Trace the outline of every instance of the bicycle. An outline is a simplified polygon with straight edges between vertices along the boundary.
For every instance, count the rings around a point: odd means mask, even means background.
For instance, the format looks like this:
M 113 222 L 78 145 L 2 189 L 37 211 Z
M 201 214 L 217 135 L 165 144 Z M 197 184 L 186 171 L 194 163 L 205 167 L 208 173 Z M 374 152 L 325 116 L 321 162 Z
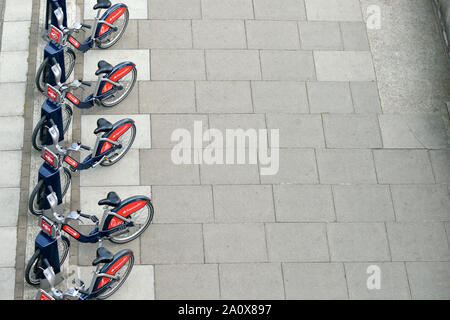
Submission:
M 98 243 L 100 249 L 103 241 L 105 239 L 117 244 L 123 244 L 132 241 L 141 235 L 148 227 L 153 220 L 154 212 L 153 206 L 149 197 L 145 196 L 132 196 L 122 201 L 115 192 L 109 192 L 106 198 L 99 201 L 98 204 L 103 206 L 103 215 L 100 220 L 94 215 L 81 214 L 81 210 L 71 212 L 65 217 L 56 212 L 57 202 L 57 198 L 56 193 L 50 190 L 47 200 L 51 208 L 52 215 L 48 214 L 41 216 L 40 221 L 41 231 L 36 238 L 35 243 L 35 252 L 28 262 L 25 271 L 25 280 L 31 285 L 38 285 L 43 277 L 41 271 L 42 261 L 46 259 L 50 261 L 50 265 L 59 273 L 62 264 L 67 256 L 70 245 L 70 241 L 61 233 L 63 231 L 81 243 Z M 95 223 L 94 229 L 87 235 L 82 234 L 70 225 L 70 221 L 78 221 L 82 222 L 81 218 L 88 219 Z M 62 239 L 59 243 L 63 244 L 61 252 L 57 246 L 59 239 Z M 59 257 L 57 261 L 55 257 Z
M 93 28 L 89 25 L 76 22 L 72 28 L 65 27 L 64 24 L 67 18 L 65 13 L 57 1 L 51 1 L 51 5 L 57 8 L 52 12 L 59 26 L 51 25 L 48 29 L 48 35 L 51 40 L 64 47 L 64 58 L 66 71 L 65 74 L 67 80 L 73 71 L 76 57 L 75 53 L 69 46 L 69 44 L 78 50 L 84 53 L 91 49 L 95 46 L 101 49 L 106 49 L 111 47 L 120 40 L 125 31 L 129 21 L 129 12 L 128 7 L 124 4 L 117 4 L 113 6 L 109 0 L 98 0 L 94 8 L 97 12 Z M 49 71 L 48 67 L 50 60 L 45 58 L 38 70 L 36 77 L 36 84 L 39 91 L 44 92 L 45 88 L 45 80 Z M 93 30 L 91 34 L 82 44 L 73 35 L 74 33 L 85 32 L 84 28 Z M 102 9 L 106 9 L 105 13 L 100 17 Z
M 136 128 L 134 120 L 126 118 L 118 121 L 113 124 L 101 117 L 97 122 L 97 128 L 93 131 L 97 138 L 94 148 L 82 145 L 81 142 L 74 143 L 66 149 L 59 145 L 60 136 L 57 125 L 50 119 L 51 127 L 48 128 L 48 132 L 51 137 L 53 145 L 42 149 L 42 157 L 45 161 L 42 167 L 47 172 L 54 174 L 62 170 L 65 172 L 69 170 L 63 166 L 64 162 L 68 164 L 71 171 L 75 172 L 95 167 L 99 165 L 104 166 L 112 166 L 124 157 L 131 147 L 136 137 Z M 30 196 L 28 204 L 31 213 L 38 216 L 41 215 L 46 208 L 46 204 L 43 198 L 46 193 L 46 187 L 50 183 L 43 179 L 39 179 L 38 183 L 33 190 Z M 70 156 L 71 152 L 80 152 L 81 150 L 92 151 L 81 163 Z M 64 190 L 68 189 L 71 177 L 69 172 L 68 181 L 64 186 Z M 53 182 L 52 186 L 60 187 L 57 182 Z

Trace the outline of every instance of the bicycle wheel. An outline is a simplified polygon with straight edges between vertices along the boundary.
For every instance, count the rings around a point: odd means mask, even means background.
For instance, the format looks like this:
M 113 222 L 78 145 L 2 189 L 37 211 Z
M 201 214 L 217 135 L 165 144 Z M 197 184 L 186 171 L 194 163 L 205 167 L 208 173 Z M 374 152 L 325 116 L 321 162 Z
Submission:
M 67 46 L 65 47 L 64 48 L 64 56 L 65 72 L 66 78 L 65 76 L 66 81 L 68 80 L 71 75 L 73 71 L 75 66 L 76 56 L 74 51 L 71 47 Z
M 39 216 L 43 214 L 43 201 L 42 201 L 44 190 L 44 180 L 40 180 L 33 190 L 30 196 L 28 204 L 29 211 L 34 215 Z
M 124 265 L 113 274 L 117 275 L 121 278 L 118 280 L 111 280 L 113 281 L 108 289 L 103 293 L 98 296 L 97 295 L 97 299 L 102 300 L 109 298 L 112 295 L 121 287 L 127 278 L 133 267 L 134 263 L 134 255 L 135 254 L 131 253 L 130 257 Z
M 28 262 L 25 271 L 25 279 L 27 283 L 33 286 L 39 285 L 40 283 L 40 276 L 43 270 L 41 268 L 41 259 L 40 249 L 37 249 L 34 253 L 33 255 Z
M 117 31 L 113 31 L 107 36 L 103 39 L 101 40 L 97 39 L 97 46 L 101 49 L 105 49 L 109 48 L 118 42 L 124 33 L 127 27 L 129 19 L 129 11 L 127 7 L 125 11 L 113 24 L 114 26 L 118 28 L 118 30 Z
M 137 70 L 134 66 L 131 71 L 119 80 L 118 82 L 123 88 L 120 90 L 109 96 L 104 99 L 100 100 L 101 104 L 105 107 L 112 107 L 117 105 L 123 101 L 129 95 L 133 88 L 136 82 L 137 78 Z
M 49 63 L 49 59 L 47 56 L 41 64 L 37 72 L 35 80 L 36 86 L 41 93 L 45 93 L 46 85 L 49 81 L 49 77 L 51 70 Z M 75 62 L 76 58 L 75 53 L 70 47 L 64 47 L 64 57 L 65 75 L 65 79 L 68 80 L 73 71 L 75 66 Z
M 104 161 L 100 163 L 100 165 L 105 166 L 110 166 L 116 163 L 128 152 L 132 145 L 135 139 L 136 135 L 136 128 L 134 124 L 115 141 L 119 142 L 122 146 L 122 148 L 116 150 L 116 152 L 112 155 L 108 155 L 108 160 L 105 159 Z
M 117 236 L 111 235 L 110 241 L 117 244 L 121 244 L 129 242 L 135 239 L 141 235 L 148 227 L 152 221 L 154 213 L 154 209 L 151 202 L 147 202 L 147 204 L 142 208 L 134 212 L 127 217 L 133 218 L 134 226 L 127 229 L 130 232 L 123 234 Z
M 64 135 L 68 130 L 72 119 L 73 113 L 73 109 L 67 104 L 65 104 L 63 110 L 62 108 L 62 113 L 63 129 Z
M 41 138 L 41 131 L 44 125 L 46 119 L 44 118 L 46 117 L 42 117 L 37 124 L 33 131 L 32 136 L 32 144 L 34 148 L 38 151 L 41 151 L 42 149 L 42 142 L 40 136 Z
M 58 252 L 60 265 L 63 265 L 68 255 L 70 245 L 70 241 L 67 237 L 63 236 L 60 237 L 62 238 L 58 239 Z
M 70 186 L 71 180 L 71 174 L 69 169 L 65 167 L 63 167 L 63 173 L 64 174 L 60 175 L 61 181 L 61 186 L 62 186 L 61 190 L 62 194 L 62 198 L 64 198 Z

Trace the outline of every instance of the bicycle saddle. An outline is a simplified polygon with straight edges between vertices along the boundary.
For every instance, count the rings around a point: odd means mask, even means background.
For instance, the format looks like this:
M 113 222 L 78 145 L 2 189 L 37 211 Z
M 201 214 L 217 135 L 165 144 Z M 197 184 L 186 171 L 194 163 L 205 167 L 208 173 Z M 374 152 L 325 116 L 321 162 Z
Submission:
M 107 62 L 103 60 L 102 60 L 98 62 L 98 69 L 95 73 L 96 77 L 97 76 L 101 74 L 106 74 L 112 72 L 114 68 L 112 65 Z
M 94 10 L 101 9 L 106 9 L 110 8 L 112 4 L 111 3 L 109 0 L 97 0 L 97 4 L 94 6 Z
M 99 249 L 98 247 L 96 254 L 96 258 L 92 263 L 93 266 L 95 266 L 101 263 L 108 263 L 112 261 L 113 261 L 114 257 L 112 253 L 107 250 L 106 248 L 100 247 Z
M 94 134 L 97 134 L 103 132 L 108 132 L 112 130 L 113 126 L 110 122 L 103 118 L 99 118 L 97 121 L 97 127 L 94 132 Z
M 120 205 L 121 201 L 120 197 L 114 192 L 109 192 L 106 199 L 103 199 L 98 202 L 98 205 L 106 205 L 114 207 L 118 207 L 116 206 Z

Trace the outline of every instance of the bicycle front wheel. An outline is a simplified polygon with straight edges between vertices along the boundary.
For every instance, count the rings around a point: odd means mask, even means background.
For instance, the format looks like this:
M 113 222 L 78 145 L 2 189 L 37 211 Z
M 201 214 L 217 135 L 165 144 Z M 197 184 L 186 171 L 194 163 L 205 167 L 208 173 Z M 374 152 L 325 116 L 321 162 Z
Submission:
M 118 280 L 113 282 L 107 290 L 103 293 L 97 296 L 97 299 L 102 300 L 109 298 L 112 295 L 121 287 L 126 280 L 133 267 L 134 263 L 134 256 L 132 252 L 130 257 L 124 265 L 113 274 L 120 277 L 120 279 Z
M 127 7 L 125 11 L 113 24 L 115 28 L 116 27 L 119 28 L 115 31 L 110 32 L 105 38 L 100 40 L 100 39 L 97 40 L 97 44 L 100 49 L 106 49 L 111 47 L 118 42 L 123 35 L 127 27 L 129 20 L 129 11 Z
M 41 268 L 41 258 L 40 249 L 37 249 L 34 253 L 33 255 L 28 262 L 25 271 L 25 279 L 27 283 L 33 286 L 39 285 L 40 283 L 41 274 L 43 270 Z
M 115 141 L 119 142 L 122 146 L 122 148 L 116 150 L 114 154 L 110 155 L 108 155 L 107 159 L 100 163 L 100 165 L 105 166 L 111 166 L 116 163 L 122 158 L 124 157 L 131 147 L 135 139 L 136 135 L 136 128 L 134 124 Z
M 127 97 L 131 92 L 136 82 L 137 78 L 137 70 L 134 66 L 131 71 L 120 79 L 118 82 L 122 87 L 122 89 L 107 97 L 101 100 L 101 104 L 105 107 L 112 107 L 117 105 L 127 98 Z
M 43 213 L 43 202 L 44 184 L 44 180 L 40 180 L 33 190 L 30 196 L 28 204 L 29 210 L 33 215 L 38 216 L 42 215 Z
M 48 57 L 44 59 L 44 60 L 38 69 L 35 80 L 36 86 L 38 90 L 42 93 L 44 93 L 46 88 L 46 84 L 50 81 L 49 80 L 51 68 Z M 69 47 L 64 47 L 64 56 L 65 78 L 67 82 L 74 69 L 76 57 L 75 52 Z

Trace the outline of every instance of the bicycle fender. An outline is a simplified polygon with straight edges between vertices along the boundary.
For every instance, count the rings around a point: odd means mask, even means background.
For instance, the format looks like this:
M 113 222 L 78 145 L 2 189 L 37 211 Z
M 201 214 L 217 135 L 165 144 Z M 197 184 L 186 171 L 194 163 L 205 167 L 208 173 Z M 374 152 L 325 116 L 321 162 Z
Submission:
M 126 217 L 133 213 L 142 208 L 151 201 L 149 197 L 140 195 L 138 196 L 134 196 L 126 199 L 121 202 L 120 206 L 116 207 L 112 211 L 120 215 L 121 216 Z M 115 227 L 121 224 L 124 221 L 119 218 L 110 215 L 106 218 L 103 229 L 107 230 Z
M 112 72 L 105 76 L 105 78 L 109 79 L 115 82 L 119 81 L 122 78 L 135 68 L 137 66 L 132 62 L 127 61 L 129 62 L 123 62 L 115 66 Z M 102 98 L 102 96 L 103 96 L 110 93 L 108 92 L 113 89 L 114 85 L 110 83 L 105 81 L 102 81 L 96 94 L 96 97 Z
M 125 4 L 120 3 L 113 6 L 106 11 L 101 18 L 101 20 L 105 21 L 111 24 L 115 22 L 126 11 L 127 7 Z M 100 40 L 104 38 L 112 32 L 112 28 L 107 25 L 103 23 L 99 23 L 96 30 L 95 34 L 95 38 L 100 39 Z
M 134 124 L 134 120 L 127 118 L 119 121 L 114 124 L 112 130 L 109 132 L 105 133 L 102 137 L 102 138 L 106 138 L 115 141 L 123 134 Z M 113 146 L 110 142 L 104 141 L 100 143 L 99 144 L 95 153 L 96 157 L 97 156 L 103 153 L 108 150 Z

